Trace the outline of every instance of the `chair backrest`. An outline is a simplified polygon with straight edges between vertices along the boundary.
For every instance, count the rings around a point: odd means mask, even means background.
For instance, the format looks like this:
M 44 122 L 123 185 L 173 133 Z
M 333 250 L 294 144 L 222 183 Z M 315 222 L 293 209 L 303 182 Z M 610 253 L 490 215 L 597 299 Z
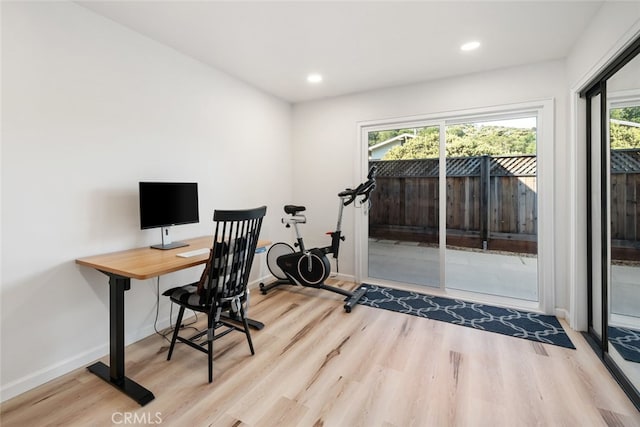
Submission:
M 263 219 L 266 213 L 266 205 L 258 208 L 245 210 L 215 210 L 213 217 L 215 228 L 213 239 L 213 247 L 198 286 L 201 304 L 211 304 L 215 301 L 231 300 L 244 298 L 254 256 Z

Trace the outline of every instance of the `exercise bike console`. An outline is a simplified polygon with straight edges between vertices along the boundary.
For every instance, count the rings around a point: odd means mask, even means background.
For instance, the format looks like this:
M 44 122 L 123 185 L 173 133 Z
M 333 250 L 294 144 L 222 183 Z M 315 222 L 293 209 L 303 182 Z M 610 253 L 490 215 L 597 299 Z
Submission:
M 263 294 L 274 287 L 284 284 L 303 286 L 323 289 L 346 296 L 344 308 L 348 313 L 367 290 L 361 287 L 353 292 L 324 284 L 325 280 L 330 276 L 331 265 L 327 255 L 331 254 L 337 264 L 340 242 L 346 240 L 341 231 L 341 223 L 344 208 L 359 199 L 361 205 L 369 200 L 371 192 L 375 189 L 375 173 L 377 167 L 373 166 L 369 171 L 366 181 L 360 184 L 354 189 L 348 188 L 337 194 L 340 200 L 337 226 L 335 231 L 327 233 L 331 236 L 331 246 L 306 250 L 297 225 L 306 223 L 306 217 L 298 214 L 306 210 L 305 206 L 291 205 L 284 205 L 284 212 L 290 216 L 281 219 L 287 228 L 293 225 L 296 235 L 296 243 L 297 251 L 287 243 L 281 242 L 272 245 L 267 254 L 267 265 L 270 271 L 277 280 L 269 285 L 260 282 L 260 289 Z

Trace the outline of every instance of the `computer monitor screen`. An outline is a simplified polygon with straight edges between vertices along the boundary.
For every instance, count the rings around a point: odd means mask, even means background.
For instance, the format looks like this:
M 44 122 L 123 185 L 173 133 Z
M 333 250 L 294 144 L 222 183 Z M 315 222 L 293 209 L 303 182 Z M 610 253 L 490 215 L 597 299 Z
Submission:
M 139 182 L 140 219 L 141 229 L 145 229 L 163 227 L 168 227 L 174 225 L 186 224 L 199 222 L 198 195 L 197 183 L 167 182 Z

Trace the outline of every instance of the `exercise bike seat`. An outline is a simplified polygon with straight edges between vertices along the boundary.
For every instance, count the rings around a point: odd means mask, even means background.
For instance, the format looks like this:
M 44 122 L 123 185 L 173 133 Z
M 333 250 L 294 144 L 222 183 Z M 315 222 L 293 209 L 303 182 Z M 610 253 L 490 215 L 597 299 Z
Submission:
M 297 215 L 297 213 L 302 212 L 306 210 L 306 206 L 289 205 L 285 205 L 284 208 L 285 213 L 292 215 Z

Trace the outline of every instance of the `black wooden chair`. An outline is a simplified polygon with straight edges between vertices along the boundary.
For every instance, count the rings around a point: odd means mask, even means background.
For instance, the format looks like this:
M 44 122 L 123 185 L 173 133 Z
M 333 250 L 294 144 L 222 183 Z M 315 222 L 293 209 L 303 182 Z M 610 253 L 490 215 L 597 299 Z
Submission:
M 233 331 L 239 331 L 245 333 L 252 355 L 255 354 L 245 313 L 245 306 L 248 296 L 247 285 L 263 219 L 266 213 L 266 206 L 248 210 L 215 210 L 213 218 L 215 229 L 210 256 L 199 281 L 188 285 L 167 290 L 163 294 L 180 307 L 167 358 L 170 361 L 177 340 L 208 354 L 209 371 L 209 383 L 213 381 L 213 341 Z M 208 321 L 206 330 L 187 338 L 178 335 L 185 309 L 206 313 Z M 223 313 L 227 314 L 231 321 L 222 317 Z M 197 343 L 206 334 L 206 340 Z M 223 328 L 221 332 L 216 331 Z

